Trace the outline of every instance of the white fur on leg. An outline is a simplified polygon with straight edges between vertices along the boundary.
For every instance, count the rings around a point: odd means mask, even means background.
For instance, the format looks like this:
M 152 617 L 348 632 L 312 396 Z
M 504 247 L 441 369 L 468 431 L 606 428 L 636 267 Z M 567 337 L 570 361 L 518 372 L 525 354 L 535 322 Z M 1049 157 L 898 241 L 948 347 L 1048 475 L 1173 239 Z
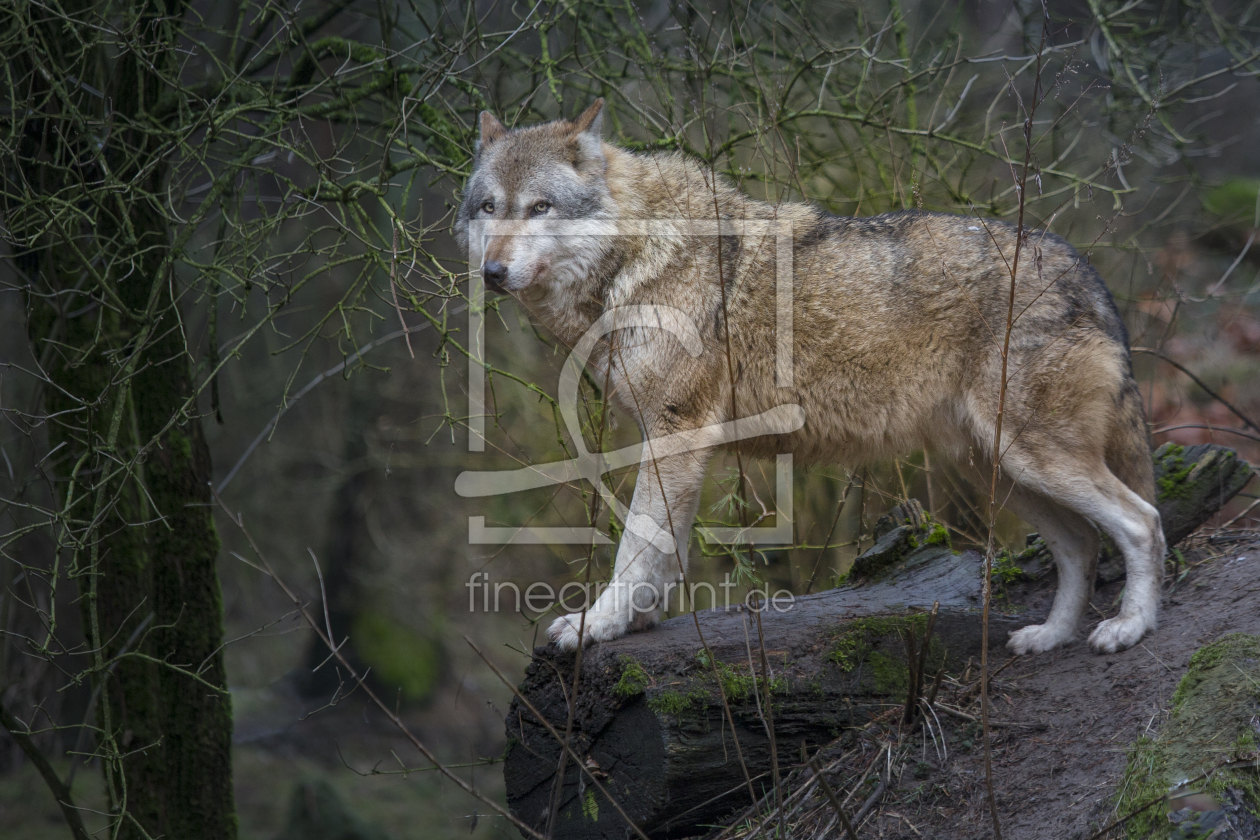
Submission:
M 1088 602 L 1090 587 L 1088 579 L 1089 559 L 1097 550 L 1097 538 L 1092 536 L 1092 530 L 1087 522 L 1072 523 L 1071 514 L 1046 505 L 1026 508 L 1048 542 L 1059 572 L 1058 586 L 1050 613 L 1043 624 L 1025 627 L 1010 634 L 1007 647 L 1016 654 L 1033 654 L 1046 652 L 1074 640 L 1081 617 Z
M 1138 643 L 1147 632 L 1156 629 L 1161 592 L 1165 543 L 1158 510 L 1135 495 L 1128 501 L 1132 510 L 1125 511 L 1125 516 L 1112 535 L 1125 557 L 1126 577 L 1124 594 L 1119 615 L 1101 623 L 1090 635 L 1089 644 L 1098 653 L 1114 653 L 1129 648 Z
M 699 501 L 699 493 L 709 452 L 705 450 L 667 457 L 654 462 L 646 461 L 635 489 L 624 531 L 617 551 L 612 580 L 586 613 L 584 625 L 581 613 L 563 616 L 552 623 L 547 634 L 561 650 L 575 650 L 580 644 L 616 639 L 631 631 L 648 629 L 659 621 L 662 608 L 667 606 L 670 590 L 682 580 L 687 561 L 687 540 Z M 648 469 L 655 473 L 654 480 L 647 480 Z
M 1008 649 L 1019 655 L 1045 652 L 1072 641 L 1074 637 L 1073 627 L 1054 621 L 1052 616 L 1046 623 L 1039 625 L 1031 625 L 1011 633 L 1007 645 Z

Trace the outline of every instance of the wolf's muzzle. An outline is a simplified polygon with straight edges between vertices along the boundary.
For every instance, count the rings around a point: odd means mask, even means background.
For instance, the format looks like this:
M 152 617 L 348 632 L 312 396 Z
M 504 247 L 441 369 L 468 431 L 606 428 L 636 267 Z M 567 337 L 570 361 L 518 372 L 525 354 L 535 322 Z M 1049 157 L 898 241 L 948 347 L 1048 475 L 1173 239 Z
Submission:
M 482 272 L 485 285 L 495 291 L 503 291 L 508 278 L 508 268 L 498 260 L 492 260 L 483 264 Z

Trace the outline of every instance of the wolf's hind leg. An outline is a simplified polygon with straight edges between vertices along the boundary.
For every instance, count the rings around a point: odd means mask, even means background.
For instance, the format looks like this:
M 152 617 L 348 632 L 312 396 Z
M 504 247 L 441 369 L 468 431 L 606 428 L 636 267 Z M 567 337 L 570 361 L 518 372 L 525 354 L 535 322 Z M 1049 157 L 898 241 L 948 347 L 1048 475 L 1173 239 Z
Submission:
M 1014 513 L 1034 528 L 1045 540 L 1056 563 L 1059 581 L 1051 610 L 1044 624 L 1028 626 L 1012 633 L 1006 645 L 1017 654 L 1045 652 L 1073 640 L 1092 591 L 1091 574 L 1099 548 L 1099 539 L 1096 529 L 1088 520 L 1040 490 L 1029 471 L 1014 465 L 1009 451 L 1007 462 L 999 475 L 996 500 L 998 505 Z M 987 460 L 955 458 L 955 466 L 987 497 L 992 479 L 992 469 Z
M 1133 646 L 1148 632 L 1155 629 L 1160 598 L 1165 546 L 1158 511 L 1121 481 L 1098 459 L 1093 463 L 1081 458 L 1059 457 L 1035 469 L 1027 468 L 1033 459 L 1008 457 L 1006 466 L 1012 474 L 1021 475 L 1020 483 L 1034 486 L 1041 493 L 1093 523 L 1113 540 L 1125 558 L 1126 583 L 1120 614 L 1101 623 L 1090 636 L 1090 645 L 1098 652 L 1111 653 Z
M 1092 517 L 1114 541 L 1125 557 L 1126 579 L 1120 614 L 1100 623 L 1090 636 L 1089 643 L 1094 650 L 1101 653 L 1112 653 L 1133 646 L 1149 631 L 1156 629 L 1166 547 L 1158 511 L 1128 487 L 1108 473 L 1113 482 L 1112 493 Z
M 1049 615 L 1043 624 L 1028 626 L 1012 633 L 1006 645 L 1017 654 L 1039 653 L 1050 650 L 1074 639 L 1092 592 L 1091 576 L 1100 545 L 1099 537 L 1092 524 L 1079 515 L 1035 492 L 1019 488 L 1012 493 L 1010 505 L 1014 512 L 1036 529 L 1046 542 L 1056 563 L 1058 578 L 1057 589 Z

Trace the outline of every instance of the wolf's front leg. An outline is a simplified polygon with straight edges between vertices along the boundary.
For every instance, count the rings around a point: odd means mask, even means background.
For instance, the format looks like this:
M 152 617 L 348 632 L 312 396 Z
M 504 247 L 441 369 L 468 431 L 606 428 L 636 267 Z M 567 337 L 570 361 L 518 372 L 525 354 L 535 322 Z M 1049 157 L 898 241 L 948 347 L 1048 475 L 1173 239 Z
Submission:
M 664 599 L 670 597 L 670 588 L 681 581 L 686 568 L 690 528 L 696 514 L 702 482 L 710 451 L 694 451 L 644 463 L 639 472 L 629 514 L 617 553 L 612 580 L 588 611 L 560 617 L 551 624 L 547 635 L 563 650 L 575 649 L 581 644 L 618 638 L 633 630 L 646 629 L 658 622 Z

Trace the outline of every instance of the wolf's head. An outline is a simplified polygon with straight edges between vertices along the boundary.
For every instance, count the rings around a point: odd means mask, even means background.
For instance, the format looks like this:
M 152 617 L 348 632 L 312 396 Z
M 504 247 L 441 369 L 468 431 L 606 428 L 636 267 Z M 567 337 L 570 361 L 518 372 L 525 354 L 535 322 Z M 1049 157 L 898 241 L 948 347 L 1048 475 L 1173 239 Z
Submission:
M 472 172 L 456 222 L 456 235 L 463 246 L 471 244 L 474 257 L 480 253 L 482 276 L 487 287 L 499 291 L 518 292 L 536 284 L 567 285 L 588 277 L 608 252 L 607 238 L 593 232 L 589 223 L 612 218 L 613 203 L 605 179 L 606 159 L 601 137 L 603 99 L 598 99 L 574 121 L 561 120 L 511 131 L 487 111 L 480 114 L 480 134 Z

